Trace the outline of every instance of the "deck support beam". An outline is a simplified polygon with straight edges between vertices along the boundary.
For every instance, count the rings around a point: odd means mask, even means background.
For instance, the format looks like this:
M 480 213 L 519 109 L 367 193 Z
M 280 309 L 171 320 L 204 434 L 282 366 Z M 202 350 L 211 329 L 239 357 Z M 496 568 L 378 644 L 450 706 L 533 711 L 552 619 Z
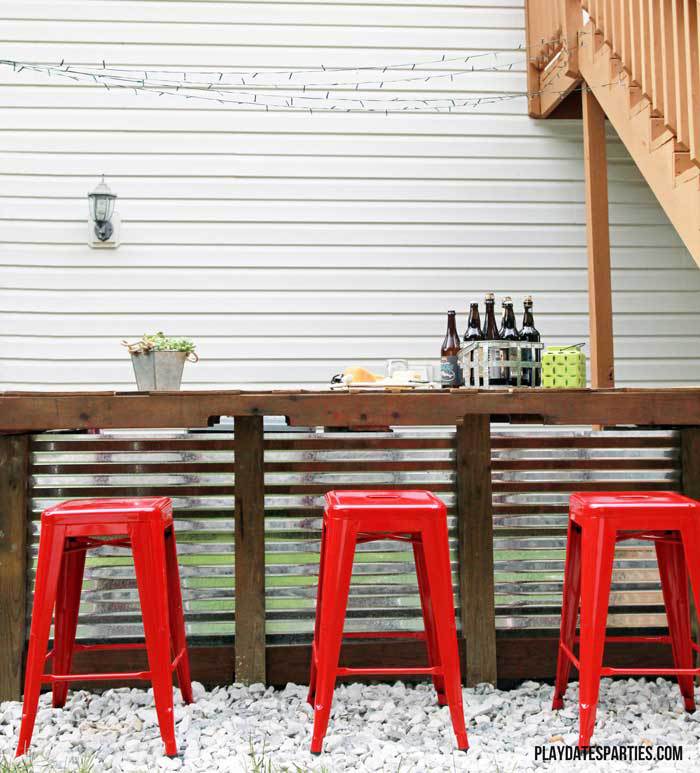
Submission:
M 609 388 L 614 386 L 614 358 L 608 195 L 608 182 L 605 125 L 605 113 L 591 90 L 585 85 L 582 92 L 587 231 L 590 347 L 591 355 L 591 386 L 595 388 Z

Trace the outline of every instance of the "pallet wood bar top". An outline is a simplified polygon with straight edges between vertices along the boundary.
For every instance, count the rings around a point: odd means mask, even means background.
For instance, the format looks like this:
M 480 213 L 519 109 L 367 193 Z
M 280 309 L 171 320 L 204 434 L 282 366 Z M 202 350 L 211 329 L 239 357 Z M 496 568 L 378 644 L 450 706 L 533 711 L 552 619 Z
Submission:
M 638 389 L 529 389 L 483 390 L 462 388 L 457 390 L 389 391 L 384 392 L 284 391 L 192 391 L 148 393 L 130 392 L 6 392 L 0 393 L 0 432 L 19 433 L 52 429 L 206 427 L 212 418 L 223 416 L 286 416 L 291 425 L 312 426 L 455 425 L 467 414 L 488 415 L 516 422 L 540 422 L 546 424 L 633 424 L 643 426 L 700 426 L 700 388 Z

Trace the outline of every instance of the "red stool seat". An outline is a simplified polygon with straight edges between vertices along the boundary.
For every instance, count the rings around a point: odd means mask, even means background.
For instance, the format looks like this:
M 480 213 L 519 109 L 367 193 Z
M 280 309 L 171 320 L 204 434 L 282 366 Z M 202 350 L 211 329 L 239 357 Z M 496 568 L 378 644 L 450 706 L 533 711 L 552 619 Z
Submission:
M 126 499 L 89 499 L 68 501 L 46 510 L 42 515 L 34 598 L 25 676 L 23 711 L 17 750 L 18 756 L 28 751 L 35 723 L 41 683 L 51 683 L 54 708 L 65 705 L 69 682 L 76 680 L 134 679 L 151 681 L 159 724 L 167 756 L 177 755 L 174 730 L 172 673 L 175 669 L 185 703 L 193 702 L 171 503 L 168 497 Z M 105 545 L 131 547 L 143 617 L 145 644 L 110 644 L 76 645 L 75 641 L 86 550 Z M 133 649 L 146 648 L 150 670 L 124 673 L 70 673 L 74 651 Z M 47 653 L 52 616 L 54 620 L 54 647 Z M 53 667 L 51 673 L 44 673 L 45 664 L 50 658 Z
M 454 610 L 446 512 L 444 503 L 428 491 L 347 491 L 327 492 L 322 535 L 314 637 L 308 701 L 314 708 L 314 723 L 311 752 L 320 754 L 328 723 L 337 676 L 424 675 L 432 677 L 440 705 L 448 705 L 459 749 L 467 751 L 468 747 L 462 701 L 460 668 Z M 425 628 L 425 633 L 404 632 L 394 633 L 343 633 L 355 548 L 358 543 L 387 539 L 412 543 Z M 425 640 L 430 666 L 409 668 L 345 668 L 338 665 L 342 636 L 358 638 L 408 638 Z
M 676 675 L 687 711 L 695 711 L 694 676 L 700 675 L 700 668 L 695 668 L 693 653 L 700 650 L 691 637 L 688 577 L 691 581 L 697 609 L 700 609 L 700 502 L 673 492 L 601 492 L 597 493 L 576 493 L 571 495 L 563 594 L 563 604 L 556 680 L 553 709 L 562 708 L 572 663 L 579 669 L 580 695 L 580 720 L 579 747 L 589 746 L 594 728 L 601 676 L 632 675 Z M 605 636 L 615 544 L 628 539 L 651 541 L 655 547 L 669 629 L 668 636 Z M 614 668 L 601 665 L 606 641 L 631 643 L 648 641 L 672 645 L 674 668 Z M 576 627 L 580 608 L 580 636 L 576 637 Z M 573 653 L 577 642 L 580 648 L 578 657 Z

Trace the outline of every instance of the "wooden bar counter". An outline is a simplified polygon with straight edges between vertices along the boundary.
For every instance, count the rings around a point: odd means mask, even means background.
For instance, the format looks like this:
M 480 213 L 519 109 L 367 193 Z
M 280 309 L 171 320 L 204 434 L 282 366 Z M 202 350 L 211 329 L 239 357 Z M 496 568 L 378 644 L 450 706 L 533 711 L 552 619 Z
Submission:
M 210 418 L 221 416 L 245 416 L 284 415 L 292 425 L 356 426 L 399 425 L 454 425 L 466 415 L 471 414 L 550 424 L 633 424 L 643 426 L 674 425 L 700 425 L 700 388 L 674 388 L 667 389 L 544 390 L 540 389 L 419 391 L 351 392 L 314 391 L 190 391 L 149 393 L 82 392 L 64 393 L 42 392 L 0 392 L 0 432 L 30 432 L 49 429 L 175 427 L 206 426 Z
M 205 428 L 222 416 L 235 417 L 235 553 L 236 647 L 198 647 L 193 660 L 195 676 L 207 682 L 207 674 L 228 674 L 228 678 L 247 683 L 268 681 L 275 668 L 273 647 L 265 647 L 265 559 L 263 444 L 263 416 L 285 416 L 289 425 L 362 428 L 382 426 L 456 426 L 455 460 L 462 625 L 467 684 L 497 680 L 497 662 L 515 655 L 496 652 L 491 477 L 491 425 L 492 421 L 529 424 L 669 427 L 681 429 L 682 491 L 700 498 L 700 388 L 661 389 L 547 390 L 542 389 L 354 392 L 308 391 L 192 391 L 148 393 L 80 392 L 0 392 L 0 658 L 0 700 L 19 698 L 24 648 L 27 569 L 27 510 L 29 435 L 52 430 L 175 428 Z M 308 657 L 307 647 L 297 647 L 300 671 Z M 293 658 L 292 647 L 284 647 L 287 659 Z M 524 642 L 519 653 L 526 658 L 527 646 Z M 203 675 L 196 674 L 201 661 Z

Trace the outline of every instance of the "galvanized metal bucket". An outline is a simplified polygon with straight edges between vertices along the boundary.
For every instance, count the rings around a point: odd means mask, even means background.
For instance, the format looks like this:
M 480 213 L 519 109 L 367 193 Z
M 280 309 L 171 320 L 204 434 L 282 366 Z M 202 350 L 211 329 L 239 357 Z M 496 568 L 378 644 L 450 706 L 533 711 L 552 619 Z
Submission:
M 131 357 L 137 384 L 138 391 L 176 391 L 180 389 L 185 361 L 188 357 L 187 352 L 175 351 L 150 351 L 148 352 L 132 352 Z

